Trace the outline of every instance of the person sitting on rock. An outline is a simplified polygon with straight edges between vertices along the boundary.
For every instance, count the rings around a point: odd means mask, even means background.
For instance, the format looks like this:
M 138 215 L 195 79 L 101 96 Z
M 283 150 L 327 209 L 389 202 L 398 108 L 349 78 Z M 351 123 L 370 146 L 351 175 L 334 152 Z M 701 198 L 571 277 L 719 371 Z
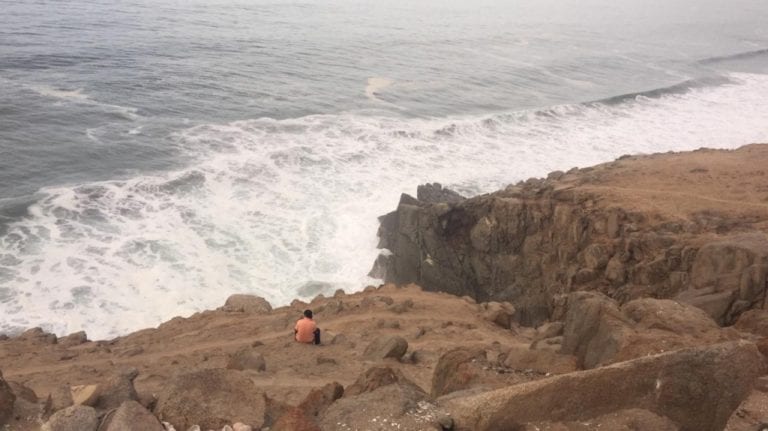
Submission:
M 295 329 L 295 340 L 298 342 L 310 344 L 315 343 L 313 344 L 320 345 L 320 330 L 313 319 L 313 313 L 310 309 L 303 312 L 304 317 L 296 322 Z

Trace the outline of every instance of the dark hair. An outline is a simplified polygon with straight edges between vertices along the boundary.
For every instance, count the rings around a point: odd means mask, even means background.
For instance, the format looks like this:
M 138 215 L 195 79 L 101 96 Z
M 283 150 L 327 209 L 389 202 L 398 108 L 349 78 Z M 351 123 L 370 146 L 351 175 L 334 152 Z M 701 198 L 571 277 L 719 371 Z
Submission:
M 303 314 L 304 314 L 304 316 L 311 319 L 313 316 L 313 312 L 310 310 L 305 310 Z

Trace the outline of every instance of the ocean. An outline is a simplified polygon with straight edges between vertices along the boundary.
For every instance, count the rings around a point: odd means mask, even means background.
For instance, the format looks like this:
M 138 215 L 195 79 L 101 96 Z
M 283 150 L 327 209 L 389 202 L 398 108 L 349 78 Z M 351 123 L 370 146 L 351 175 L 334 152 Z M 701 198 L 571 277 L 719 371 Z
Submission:
M 366 276 L 377 255 L 377 217 L 394 209 L 402 192 L 414 194 L 417 184 L 436 181 L 465 195 L 489 192 L 530 177 L 608 161 L 624 154 L 687 150 L 703 147 L 730 148 L 768 140 L 768 3 L 763 0 L 390 0 L 284 0 L 0 0 L 0 333 L 12 333 L 37 325 L 61 335 L 83 329 L 94 339 L 116 336 L 182 315 L 220 306 L 231 293 L 254 293 L 278 306 L 319 291 L 354 290 L 379 282 Z

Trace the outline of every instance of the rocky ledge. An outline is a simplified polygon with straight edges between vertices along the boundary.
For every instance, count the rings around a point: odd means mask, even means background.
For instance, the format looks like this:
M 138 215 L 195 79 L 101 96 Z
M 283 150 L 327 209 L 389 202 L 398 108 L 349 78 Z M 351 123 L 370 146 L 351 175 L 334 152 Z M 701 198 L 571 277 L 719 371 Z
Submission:
M 111 340 L 91 341 L 83 331 L 60 338 L 35 327 L 15 337 L 0 337 L 0 429 L 63 431 L 323 431 L 382 430 L 481 431 L 504 430 L 766 431 L 768 410 L 768 312 L 765 308 L 765 228 L 768 187 L 762 170 L 768 153 L 765 146 L 752 146 L 729 152 L 711 151 L 624 158 L 613 163 L 528 181 L 494 194 L 468 199 L 437 186 L 422 187 L 416 199 L 405 196 L 396 212 L 382 218 L 382 242 L 392 250 L 377 266 L 396 282 L 349 294 L 342 291 L 277 308 L 256 296 L 233 295 L 220 307 Z M 323 331 L 321 346 L 292 342 L 294 322 L 310 307 Z M 427 286 L 398 283 L 413 279 Z
M 766 307 L 768 263 L 768 145 L 749 145 L 733 151 L 702 149 L 694 152 L 622 157 L 615 161 L 590 168 L 551 173 L 546 179 L 530 179 L 494 193 L 466 199 L 435 184 L 419 187 L 416 198 L 403 194 L 396 211 L 381 217 L 380 247 L 388 250 L 377 261 L 371 274 L 395 283 L 417 283 L 426 289 L 470 296 L 480 301 L 511 301 L 517 308 L 516 320 L 525 325 L 538 325 L 550 318 L 560 295 L 579 290 L 599 291 L 622 303 L 645 297 L 673 299 L 700 307 L 721 325 L 732 325 L 743 311 Z
M 222 308 L 172 320 L 158 326 L 109 341 L 89 341 L 83 332 L 60 338 L 37 329 L 0 341 L 0 359 L 4 374 L 0 379 L 0 423 L 8 430 L 89 431 L 182 431 L 433 430 L 665 430 L 730 431 L 755 430 L 768 416 L 768 312 L 756 309 L 742 315 L 734 327 L 721 328 L 708 314 L 691 305 L 670 300 L 643 298 L 620 304 L 599 292 L 575 292 L 566 296 L 548 322 L 535 329 L 520 326 L 514 321 L 515 307 L 509 303 L 476 303 L 472 298 L 424 291 L 416 285 L 400 286 L 389 284 L 352 294 L 341 293 L 274 309 L 260 297 L 232 296 Z M 305 308 L 312 308 L 323 331 L 323 345 L 317 346 L 292 342 L 292 325 Z

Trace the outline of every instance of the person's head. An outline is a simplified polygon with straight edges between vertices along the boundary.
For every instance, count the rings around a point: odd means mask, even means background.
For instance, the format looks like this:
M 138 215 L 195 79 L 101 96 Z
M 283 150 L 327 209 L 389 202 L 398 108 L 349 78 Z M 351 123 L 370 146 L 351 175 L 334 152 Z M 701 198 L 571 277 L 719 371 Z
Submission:
M 313 312 L 310 310 L 305 310 L 303 314 L 306 318 L 313 318 Z

